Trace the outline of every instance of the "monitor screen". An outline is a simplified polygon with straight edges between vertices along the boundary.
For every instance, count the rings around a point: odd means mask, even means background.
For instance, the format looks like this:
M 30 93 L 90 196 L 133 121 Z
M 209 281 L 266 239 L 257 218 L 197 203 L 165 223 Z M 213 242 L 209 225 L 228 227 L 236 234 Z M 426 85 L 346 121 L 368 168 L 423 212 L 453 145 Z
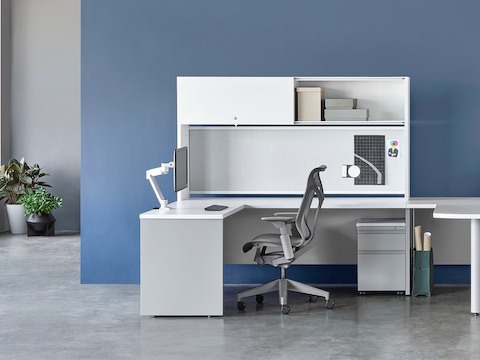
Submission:
M 177 192 L 188 187 L 188 148 L 186 147 L 175 149 L 174 154 L 174 191 Z

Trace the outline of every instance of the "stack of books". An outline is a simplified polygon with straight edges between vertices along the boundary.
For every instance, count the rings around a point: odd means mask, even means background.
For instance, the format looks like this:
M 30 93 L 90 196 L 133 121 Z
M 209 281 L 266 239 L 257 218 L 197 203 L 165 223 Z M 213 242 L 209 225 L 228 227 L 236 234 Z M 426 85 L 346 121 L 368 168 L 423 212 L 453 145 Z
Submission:
M 357 99 L 325 99 L 325 107 L 324 116 L 326 121 L 358 121 L 356 120 L 364 121 L 368 120 L 368 109 L 357 109 Z

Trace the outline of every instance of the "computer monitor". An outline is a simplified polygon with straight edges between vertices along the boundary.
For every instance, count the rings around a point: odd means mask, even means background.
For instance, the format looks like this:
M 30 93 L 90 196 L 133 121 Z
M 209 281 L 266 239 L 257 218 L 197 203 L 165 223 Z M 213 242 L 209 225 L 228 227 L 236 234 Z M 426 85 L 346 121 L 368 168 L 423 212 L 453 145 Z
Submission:
M 182 147 L 175 149 L 174 154 L 174 191 L 177 192 L 184 189 L 188 187 L 188 147 Z

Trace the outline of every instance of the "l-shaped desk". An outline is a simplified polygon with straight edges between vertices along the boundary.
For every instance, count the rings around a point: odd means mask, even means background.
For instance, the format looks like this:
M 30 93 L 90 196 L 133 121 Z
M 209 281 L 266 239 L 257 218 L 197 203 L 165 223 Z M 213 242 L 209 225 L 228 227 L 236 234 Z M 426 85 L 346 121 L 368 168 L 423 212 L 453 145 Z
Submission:
M 141 229 L 141 315 L 170 316 L 223 316 L 223 252 L 224 220 L 247 208 L 279 210 L 299 208 L 301 197 L 209 197 L 207 198 L 192 198 L 171 204 L 169 210 L 151 210 L 140 215 Z M 480 199 L 413 199 L 376 197 L 372 198 L 361 197 L 355 198 L 332 198 L 326 197 L 322 209 L 401 209 L 405 210 L 406 225 L 408 230 L 405 239 L 405 294 L 410 295 L 410 262 L 412 218 L 409 210 L 420 209 L 434 209 L 439 204 L 438 211 L 448 205 L 461 204 L 468 204 L 480 207 Z M 213 204 L 221 204 L 229 207 L 220 211 L 205 211 L 204 208 Z M 477 276 L 472 276 L 472 288 L 478 288 L 480 284 Z M 477 263 L 480 256 L 476 250 L 472 255 L 472 264 Z M 474 303 L 472 294 L 472 313 L 478 313 L 480 308 Z M 435 212 L 434 217 L 447 217 L 445 212 Z M 472 245 L 479 241 L 472 232 Z M 456 217 L 451 214 L 453 208 L 447 208 L 451 218 Z M 472 266 L 472 274 L 477 271 Z
M 170 210 L 153 210 L 140 214 L 141 230 L 141 315 L 168 316 L 223 316 L 223 242 L 224 220 L 247 208 L 260 209 L 298 209 L 302 198 L 290 197 L 229 197 L 225 198 L 209 197 L 187 199 L 170 205 Z M 480 215 L 480 198 L 419 198 L 407 200 L 403 198 L 330 198 L 326 197 L 322 209 L 405 209 L 407 229 L 411 230 L 414 224 L 410 215 L 410 210 L 421 209 L 435 209 L 433 214 L 434 218 L 457 219 L 472 219 L 472 232 L 471 236 L 472 250 L 471 284 L 472 288 L 471 313 L 476 314 L 480 313 L 480 240 L 478 228 Z M 406 260 L 405 272 L 406 286 L 406 295 L 410 295 L 410 269 L 411 231 L 407 231 L 405 242 Z M 214 203 L 228 206 L 225 210 L 212 212 L 203 209 Z
M 140 215 L 141 227 L 141 315 L 174 316 L 178 315 L 195 316 L 203 315 L 212 316 L 223 316 L 223 252 L 224 220 L 247 208 L 283 210 L 288 209 L 299 209 L 302 197 L 231 197 L 225 198 L 211 197 L 209 198 L 192 198 L 171 204 L 170 210 L 152 210 Z M 406 209 L 406 201 L 402 198 L 326 198 L 321 208 L 328 209 Z M 211 204 L 219 204 L 229 206 L 225 210 L 212 212 L 203 209 Z M 405 249 L 410 248 L 405 239 Z

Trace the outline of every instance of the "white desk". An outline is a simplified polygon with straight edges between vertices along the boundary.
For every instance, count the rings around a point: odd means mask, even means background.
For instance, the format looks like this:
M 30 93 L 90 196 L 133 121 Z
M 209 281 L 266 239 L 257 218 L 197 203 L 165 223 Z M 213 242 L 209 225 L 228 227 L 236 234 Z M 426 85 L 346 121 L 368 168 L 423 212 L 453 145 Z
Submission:
M 471 313 L 477 316 L 480 312 L 480 200 L 473 200 L 471 199 L 457 204 L 443 204 L 439 203 L 436 207 L 433 216 L 434 218 L 449 219 L 471 219 Z
M 301 202 L 301 197 L 249 198 L 228 197 L 230 198 L 192 198 L 171 204 L 172 210 L 151 210 L 140 215 L 141 261 L 140 281 L 141 307 L 141 315 L 172 316 L 223 316 L 223 243 L 224 219 L 233 215 L 246 208 L 277 209 L 297 209 Z M 321 208 L 329 209 L 407 209 L 407 201 L 402 198 L 326 198 Z M 410 293 L 410 243 L 409 236 L 405 238 L 406 258 L 406 295 Z M 227 209 L 216 212 L 205 211 L 204 208 L 213 204 L 228 205 Z

